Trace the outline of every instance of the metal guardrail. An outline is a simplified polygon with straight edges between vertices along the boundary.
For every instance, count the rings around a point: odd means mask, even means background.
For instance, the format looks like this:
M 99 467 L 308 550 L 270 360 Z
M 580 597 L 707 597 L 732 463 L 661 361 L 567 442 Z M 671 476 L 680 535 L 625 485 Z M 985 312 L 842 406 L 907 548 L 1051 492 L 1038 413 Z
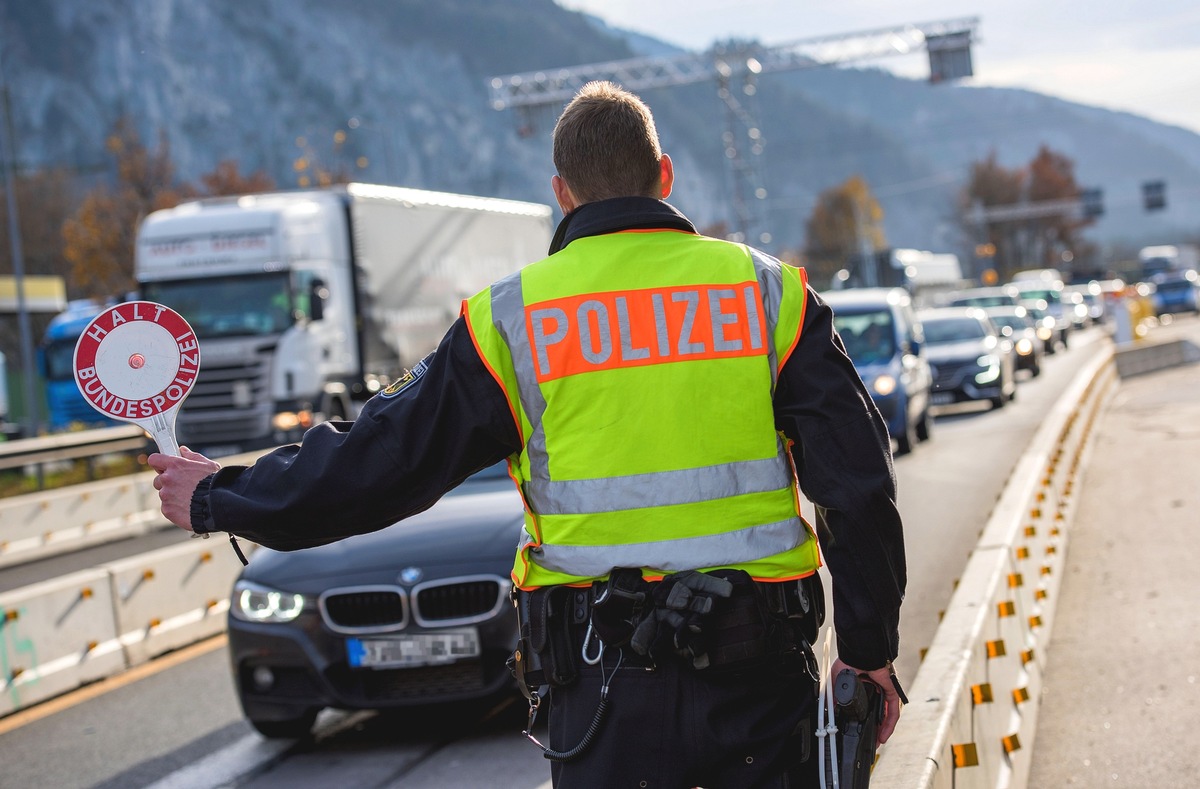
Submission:
M 152 485 L 154 471 L 147 472 L 0 499 L 0 567 L 24 563 L 107 542 L 139 535 L 168 525 L 160 513 L 158 495 Z M 262 454 L 265 450 L 221 459 L 225 464 L 249 464 Z M 27 457 L 46 457 L 30 453 Z
M 148 439 L 143 429 L 135 425 L 121 426 L 65 433 L 10 441 L 0 442 L 0 471 L 31 466 L 37 467 L 38 489 L 44 488 L 44 464 L 85 458 L 90 460 L 105 454 L 137 451 L 148 447 Z

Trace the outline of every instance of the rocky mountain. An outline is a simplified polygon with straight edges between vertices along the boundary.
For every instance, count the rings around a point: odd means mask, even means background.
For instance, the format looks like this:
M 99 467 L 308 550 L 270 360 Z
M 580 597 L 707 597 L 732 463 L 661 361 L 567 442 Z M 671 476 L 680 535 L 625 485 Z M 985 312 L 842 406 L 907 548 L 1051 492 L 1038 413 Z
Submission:
M 224 159 L 236 160 L 244 173 L 263 168 L 283 187 L 296 184 L 298 158 L 348 170 L 356 180 L 549 202 L 551 111 L 526 119 L 489 108 L 487 81 L 493 75 L 672 52 L 665 43 L 626 33 L 545 0 L 354 0 L 345 4 L 313 0 L 45 0 L 0 4 L 0 60 L 10 97 L 19 167 L 67 166 L 92 177 L 108 165 L 103 141 L 119 116 L 129 115 L 150 144 L 165 135 L 182 179 L 194 179 Z M 1074 159 L 1079 184 L 1105 189 L 1106 214 L 1089 232 L 1097 242 L 1161 243 L 1200 233 L 1200 135 L 1137 117 L 1066 102 L 1026 91 L 926 84 L 870 68 L 818 68 L 761 77 L 756 103 L 767 145 L 756 163 L 768 193 L 763 203 L 773 251 L 802 246 L 805 221 L 819 192 L 857 174 L 864 176 L 884 207 L 887 236 L 891 244 L 962 252 L 970 247 L 955 217 L 954 200 L 971 164 L 994 151 L 1005 166 L 1026 164 L 1044 143 Z M 727 119 L 714 85 L 696 85 L 645 92 L 679 175 L 674 202 L 700 224 L 731 223 L 732 182 L 720 138 Z M 1168 182 L 1168 210 L 1148 214 L 1141 209 L 1140 183 L 1159 178 Z

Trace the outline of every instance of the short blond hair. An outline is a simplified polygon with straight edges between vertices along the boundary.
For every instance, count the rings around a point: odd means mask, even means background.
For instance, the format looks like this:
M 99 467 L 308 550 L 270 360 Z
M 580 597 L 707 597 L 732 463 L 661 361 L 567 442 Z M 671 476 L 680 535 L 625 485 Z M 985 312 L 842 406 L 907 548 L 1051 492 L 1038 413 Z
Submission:
M 578 201 L 584 203 L 615 197 L 636 196 L 660 197 L 662 151 L 651 111 L 639 97 L 606 80 L 587 83 L 564 109 L 555 126 L 553 134 L 553 161 L 560 177 L 565 181 Z

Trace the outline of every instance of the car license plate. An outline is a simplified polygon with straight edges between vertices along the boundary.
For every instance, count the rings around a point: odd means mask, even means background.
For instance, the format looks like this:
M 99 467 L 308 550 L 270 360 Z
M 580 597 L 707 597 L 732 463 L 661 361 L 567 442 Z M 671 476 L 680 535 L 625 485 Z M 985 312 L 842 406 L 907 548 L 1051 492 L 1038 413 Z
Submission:
M 931 400 L 932 404 L 937 405 L 942 405 L 954 403 L 954 397 L 953 393 L 947 393 L 933 393 Z
M 433 632 L 408 634 L 394 637 L 365 639 L 347 638 L 348 659 L 351 666 L 358 668 L 392 668 L 444 664 L 480 655 L 479 633 L 474 627 Z

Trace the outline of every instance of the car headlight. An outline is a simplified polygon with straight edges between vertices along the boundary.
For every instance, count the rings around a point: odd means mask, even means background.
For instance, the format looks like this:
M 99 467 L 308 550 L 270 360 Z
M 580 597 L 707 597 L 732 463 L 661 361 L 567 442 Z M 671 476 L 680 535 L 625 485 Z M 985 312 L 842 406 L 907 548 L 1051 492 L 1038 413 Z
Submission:
M 1052 331 L 1046 326 L 1043 325 L 1038 327 L 1037 332 L 1038 337 L 1044 342 L 1048 342 L 1052 337 Z
M 985 370 L 979 373 L 975 377 L 976 382 L 982 384 L 990 383 L 998 378 L 1000 371 L 999 359 L 996 355 L 990 354 L 985 354 L 976 360 L 977 364 Z
M 1086 318 L 1088 314 L 1088 309 L 1085 305 L 1081 304 L 1077 304 L 1074 309 L 1076 315 L 1080 318 Z
M 237 619 L 248 622 L 257 622 L 280 623 L 292 621 L 302 612 L 305 606 L 304 595 L 279 591 L 271 588 L 246 581 L 240 581 L 235 585 L 230 613 Z
M 872 384 L 872 388 L 878 395 L 885 396 L 889 395 L 896 390 L 896 380 L 891 374 L 884 374 L 875 378 Z
M 1027 338 L 1022 338 L 1016 342 L 1015 346 L 1017 353 L 1023 356 L 1030 355 L 1033 351 L 1033 343 Z

